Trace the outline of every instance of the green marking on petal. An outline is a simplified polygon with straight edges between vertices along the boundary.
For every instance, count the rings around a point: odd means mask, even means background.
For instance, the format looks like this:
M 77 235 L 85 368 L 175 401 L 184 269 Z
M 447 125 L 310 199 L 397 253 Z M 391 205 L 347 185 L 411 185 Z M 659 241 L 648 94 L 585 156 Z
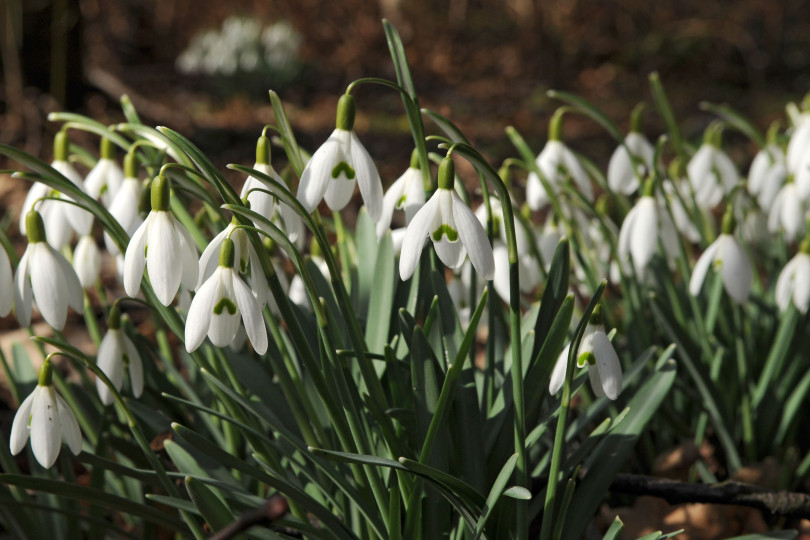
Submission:
M 337 179 L 343 174 L 347 180 L 351 180 L 355 179 L 356 174 L 353 168 L 349 164 L 344 161 L 341 161 L 333 168 L 331 174 L 332 178 Z
M 593 352 L 587 352 L 579 355 L 577 362 L 578 367 L 584 367 L 586 364 L 595 365 L 595 357 Z
M 406 202 L 407 198 L 405 195 L 402 195 L 398 200 L 396 204 L 395 208 L 400 209 L 401 209 L 403 204 Z
M 228 309 L 229 314 L 233 315 L 236 313 L 237 309 L 236 305 L 228 298 L 223 298 L 214 306 L 214 314 L 218 315 L 222 314 L 223 309 Z
M 129 357 L 125 352 L 122 356 L 122 361 L 124 365 L 125 366 L 129 366 L 130 361 Z
M 449 242 L 456 242 L 458 239 L 458 232 L 448 225 L 447 224 L 443 224 L 432 233 L 432 238 L 435 243 L 441 241 L 442 237 L 446 236 Z

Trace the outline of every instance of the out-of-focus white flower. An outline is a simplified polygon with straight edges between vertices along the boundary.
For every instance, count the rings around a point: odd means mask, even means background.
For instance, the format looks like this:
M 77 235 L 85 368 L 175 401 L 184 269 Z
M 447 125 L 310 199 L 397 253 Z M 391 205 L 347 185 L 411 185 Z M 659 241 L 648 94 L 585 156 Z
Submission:
M 609 162 L 607 175 L 608 185 L 613 191 L 629 195 L 637 190 L 640 183 L 639 179 L 645 177 L 651 168 L 654 155 L 654 149 L 651 143 L 640 132 L 632 131 L 625 137 L 624 145 L 619 145 L 614 151 Z
M 801 313 L 806 313 L 810 304 L 810 239 L 806 238 L 802 243 L 798 252 L 785 266 L 777 279 L 775 291 L 775 302 L 782 312 L 786 311 L 791 301 Z
M 413 218 L 407 229 L 400 255 L 400 275 L 402 280 L 408 280 L 414 273 L 428 236 L 432 241 L 437 254 L 444 264 L 453 269 L 459 269 L 468 254 L 474 267 L 485 280 L 492 280 L 495 271 L 492 249 L 485 232 L 473 213 L 461 200 L 454 190 L 454 165 L 451 157 L 445 157 L 440 164 L 438 176 L 438 189 Z
M 636 273 L 639 277 L 644 276 L 647 266 L 658 249 L 659 240 L 663 246 L 665 255 L 669 261 L 677 255 L 677 248 L 678 238 L 674 224 L 667 211 L 654 197 L 654 186 L 650 180 L 644 194 L 630 211 L 623 222 L 619 235 L 618 256 L 623 261 L 631 257 Z
M 5 317 L 12 309 L 14 296 L 13 291 L 13 276 L 10 261 L 6 250 L 0 245 L 0 317 Z
M 753 159 L 749 172 L 747 186 L 749 193 L 756 198 L 758 203 L 765 211 L 769 210 L 776 195 L 788 176 L 784 154 L 779 146 L 771 143 L 761 149 Z
M 277 199 L 266 191 L 270 188 L 261 179 L 249 176 L 243 186 L 240 197 L 247 200 L 251 209 L 275 224 L 288 235 L 290 241 L 296 243 L 300 246 L 304 239 L 304 226 L 301 219 L 292 208 Z M 284 181 L 271 165 L 270 154 L 270 140 L 263 135 L 258 139 L 256 151 L 256 162 L 253 168 L 271 177 L 284 186 Z M 253 225 L 268 233 L 268 227 L 262 222 L 257 221 Z
M 197 349 L 207 335 L 215 346 L 224 347 L 232 344 L 236 337 L 240 319 L 243 323 L 247 334 L 256 352 L 265 354 L 268 344 L 266 330 L 260 307 L 249 287 L 243 282 L 234 269 L 235 253 L 233 240 L 225 238 L 220 249 L 219 265 L 212 275 L 198 289 L 189 309 L 185 329 L 185 342 L 187 351 L 191 352 Z
M 68 305 L 78 312 L 83 310 L 84 298 L 81 284 L 73 268 L 67 260 L 46 242 L 46 230 L 41 215 L 33 209 L 26 215 L 28 247 L 20 260 L 14 282 L 14 302 L 15 314 L 20 325 L 26 327 L 30 325 L 31 319 L 32 301 L 36 300 L 38 309 L 47 323 L 57 330 L 63 330 L 66 321 Z
M 113 144 L 108 138 L 104 137 L 101 140 L 100 157 L 97 163 L 90 171 L 85 179 L 84 184 L 85 189 L 88 194 L 95 199 L 100 200 L 105 207 L 109 207 L 124 178 L 124 174 L 122 170 L 115 161 L 115 153 Z
M 63 435 L 73 455 L 77 455 L 81 452 L 82 440 L 80 428 L 73 412 L 62 397 L 57 393 L 52 384 L 52 367 L 47 359 L 40 369 L 38 385 L 32 393 L 21 404 L 14 418 L 12 425 L 10 439 L 10 450 L 12 455 L 18 454 L 24 447 L 30 436 L 32 451 L 38 462 L 45 468 L 50 468 L 55 462 L 60 451 Z
M 87 288 L 93 286 L 99 278 L 101 267 L 101 255 L 94 238 L 91 235 L 81 236 L 73 254 L 73 265 L 82 287 Z
M 569 174 L 579 190 L 589 201 L 593 201 L 593 192 L 586 171 L 573 153 L 561 140 L 562 114 L 558 111 L 552 118 L 549 127 L 549 139 L 545 146 L 535 160 L 538 168 L 553 189 L 558 193 Z M 532 171 L 528 174 L 526 189 L 526 200 L 531 210 L 538 210 L 549 204 L 550 200 L 545 187 L 536 173 Z
M 120 392 L 123 384 L 124 369 L 128 367 L 133 396 L 137 398 L 141 396 L 144 385 L 142 360 L 135 346 L 120 327 L 120 310 L 115 304 L 110 313 L 108 329 L 99 346 L 97 357 L 97 365 L 111 381 L 116 390 Z M 109 405 L 113 403 L 113 395 L 108 386 L 97 377 L 96 385 L 99 396 L 104 405 Z
M 382 211 L 383 192 L 379 174 L 373 161 L 353 130 L 355 111 L 354 98 L 347 93 L 340 97 L 338 105 L 336 128 L 325 143 L 315 152 L 303 171 L 298 190 L 297 197 L 308 212 L 314 211 L 323 198 L 332 211 L 339 211 L 347 205 L 354 191 L 355 180 L 359 186 L 362 197 L 370 217 L 376 222 L 380 219 Z
M 801 169 L 803 165 L 808 163 L 809 156 L 808 149 L 810 149 L 810 111 L 804 111 L 799 115 L 788 144 L 786 158 L 788 170 L 794 173 Z
M 23 204 L 19 226 L 22 234 L 26 234 L 26 217 L 36 203 L 36 210 L 41 214 L 47 233 L 48 241 L 55 249 L 60 250 L 68 244 L 73 231 L 80 235 L 88 235 L 92 226 L 93 217 L 90 213 L 72 204 L 50 199 L 40 200 L 44 197 L 56 197 L 70 201 L 74 200 L 42 183 L 35 182 L 29 191 Z M 71 164 L 67 161 L 68 151 L 68 140 L 65 132 L 61 131 L 55 136 L 54 145 L 54 160 L 51 166 L 83 191 L 84 185 L 82 178 Z
M 746 252 L 733 235 L 735 226 L 733 214 L 733 209 L 729 206 L 723 219 L 722 233 L 704 252 L 698 260 L 693 271 L 689 285 L 689 291 L 692 296 L 698 296 L 710 266 L 714 267 L 720 274 L 726 291 L 737 304 L 744 304 L 749 294 L 752 280 L 752 269 L 750 261 Z
M 622 389 L 623 380 L 621 366 L 617 355 L 606 333 L 602 323 L 600 306 L 597 305 L 585 330 L 577 354 L 577 366 L 581 368 L 587 366 L 589 378 L 592 389 L 597 397 L 605 396 L 611 400 L 617 399 Z M 559 355 L 552 373 L 549 385 L 549 392 L 554 395 L 562 388 L 566 375 L 570 343 Z
M 130 297 L 138 294 L 145 268 L 148 271 L 150 282 L 159 301 L 166 307 L 171 303 L 181 284 L 187 288 L 193 288 L 197 281 L 198 274 L 197 253 L 193 240 L 188 232 L 176 219 L 169 209 L 169 182 L 163 175 L 159 175 L 152 183 L 152 209 L 146 219 L 133 235 L 126 250 L 124 268 L 124 289 Z
M 771 206 L 768 219 L 768 229 L 772 234 L 783 230 L 785 238 L 788 242 L 792 242 L 804 232 L 806 211 L 805 210 L 805 203 L 798 193 L 797 184 L 793 182 L 789 182 L 783 186 L 774 199 Z
M 698 243 L 701 239 L 701 234 L 696 224 L 680 200 L 683 199 L 688 205 L 691 200 L 691 195 L 689 192 L 689 186 L 685 180 L 677 183 L 666 178 L 662 183 L 664 195 L 659 195 L 659 201 L 664 205 L 664 196 L 667 200 L 672 214 L 673 221 L 678 231 L 691 243 Z M 698 207 L 697 211 L 701 213 L 701 218 L 708 220 L 711 219 L 704 209 Z
M 378 239 L 382 238 L 385 233 L 390 227 L 394 211 L 403 210 L 405 214 L 405 224 L 409 224 L 417 212 L 425 203 L 426 198 L 421 171 L 419 167 L 418 155 L 414 149 L 409 168 L 390 186 L 383 199 L 381 217 L 376 228 Z
M 732 190 L 739 181 L 739 174 L 734 164 L 728 156 L 720 147 L 720 129 L 711 125 L 707 130 L 703 143 L 687 165 L 688 176 L 694 191 L 696 204 L 701 208 L 708 209 L 715 207 L 722 201 L 724 195 Z
M 132 237 L 144 221 L 140 213 L 140 206 L 142 194 L 142 185 L 141 181 L 137 179 L 133 170 L 131 177 L 128 173 L 111 202 L 109 208 L 109 212 L 118 222 L 127 234 Z M 118 247 L 106 231 L 104 232 L 105 245 L 110 253 L 114 255 L 120 254 Z

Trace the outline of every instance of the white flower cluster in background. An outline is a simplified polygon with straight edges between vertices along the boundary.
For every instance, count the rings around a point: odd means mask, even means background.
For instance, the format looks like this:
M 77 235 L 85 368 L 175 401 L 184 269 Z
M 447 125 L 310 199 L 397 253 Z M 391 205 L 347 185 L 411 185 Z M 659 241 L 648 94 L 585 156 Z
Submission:
M 231 16 L 223 21 L 221 29 L 199 31 L 192 39 L 189 45 L 177 59 L 176 66 L 179 71 L 185 74 L 197 74 L 228 77 L 240 73 L 268 72 L 282 74 L 294 74 L 298 69 L 298 50 L 303 38 L 288 21 L 284 20 L 265 26 L 253 19 L 239 16 Z

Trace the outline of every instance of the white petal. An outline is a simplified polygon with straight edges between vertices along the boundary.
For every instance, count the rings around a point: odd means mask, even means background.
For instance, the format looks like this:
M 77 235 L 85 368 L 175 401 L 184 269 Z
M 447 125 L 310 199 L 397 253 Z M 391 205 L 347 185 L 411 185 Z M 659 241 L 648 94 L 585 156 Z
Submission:
M 400 263 L 399 267 L 401 279 L 404 281 L 410 278 L 413 274 L 419 261 L 422 249 L 428 238 L 438 209 L 438 200 L 437 196 L 439 189 L 417 213 L 407 228 L 403 241 L 400 256 Z
M 197 282 L 198 274 L 198 258 L 196 245 L 189 231 L 181 224 L 175 220 L 174 224 L 180 243 L 179 249 L 182 259 L 182 266 L 181 285 L 188 290 L 193 290 Z M 240 253 L 237 250 L 236 255 Z
M 76 418 L 73 412 L 63 398 L 59 394 L 54 393 L 58 407 L 62 433 L 71 451 L 74 455 L 78 455 L 81 451 L 82 445 L 82 438 L 80 429 Z
M 61 423 L 53 386 L 41 387 L 33 401 L 30 428 L 31 446 L 36 459 L 44 468 L 50 468 L 56 460 L 61 446 Z
M 637 189 L 639 183 L 631 163 L 630 155 L 625 147 L 621 145 L 616 148 L 611 156 L 608 167 L 607 178 L 609 187 L 615 192 L 626 194 L 630 194 Z
M 350 201 L 354 192 L 355 180 L 348 180 L 342 175 L 336 179 L 330 179 L 323 197 L 329 208 L 334 211 L 339 211 L 346 207 Z
M 99 250 L 94 239 L 90 236 L 82 236 L 79 241 L 74 251 L 74 268 L 79 279 L 81 286 L 85 288 L 90 287 L 98 280 L 101 268 L 101 259 Z
M 10 438 L 10 450 L 12 455 L 18 454 L 24 447 L 29 437 L 29 425 L 31 414 L 32 406 L 35 397 L 38 392 L 39 388 L 38 386 L 21 404 L 14 418 L 11 429 Z
M 549 393 L 553 395 L 557 393 L 562 387 L 564 382 L 567 369 L 567 366 L 570 344 L 565 347 L 556 360 L 551 376 L 549 386 Z
M 249 288 L 245 285 L 239 277 L 234 275 L 233 286 L 237 305 L 241 313 L 245 329 L 253 347 L 258 354 L 263 354 L 267 351 L 268 343 L 266 329 L 260 307 Z
M 509 270 L 508 251 L 506 245 L 498 241 L 492 249 L 493 253 L 495 268 L 494 275 L 492 280 L 496 291 L 503 301 L 508 303 L 510 300 L 510 277 Z M 523 285 L 523 281 L 521 278 L 521 288 Z
M 158 299 L 165 307 L 171 304 L 178 290 L 183 273 L 183 264 L 179 232 L 175 229 L 172 215 L 167 211 L 152 212 L 153 222 L 150 228 L 147 243 L 146 265 L 150 281 Z
M 29 190 L 23 203 L 19 223 L 19 230 L 22 235 L 26 235 L 26 217 L 29 211 L 33 209 L 34 203 L 41 198 L 47 196 L 51 193 L 51 188 L 45 184 L 36 181 Z M 46 201 L 41 201 L 37 208 L 41 214 L 42 206 Z
M 215 236 L 208 244 L 200 256 L 198 268 L 198 281 L 194 290 L 198 290 L 207 279 L 211 276 L 218 266 L 218 259 L 220 247 L 222 242 L 228 234 L 233 229 L 230 225 Z
M 153 220 L 154 213 L 150 213 L 146 220 L 137 229 L 129 241 L 124 259 L 124 265 L 123 280 L 125 291 L 129 297 L 133 297 L 137 295 L 139 291 L 146 263 L 145 254 L 150 226 Z
M 799 254 L 789 261 L 781 271 L 776 283 L 775 290 L 775 300 L 777 305 L 782 312 L 786 311 L 794 291 L 797 278 L 797 271 L 800 264 Z
M 33 296 L 30 281 L 30 271 L 28 263 L 33 244 L 29 244 L 18 265 L 14 280 L 14 305 L 15 315 L 20 325 L 24 327 L 30 326 Z
M 197 292 L 193 299 L 189 308 L 185 326 L 185 344 L 187 352 L 192 352 L 198 348 L 204 340 L 209 328 L 213 314 L 213 309 L 215 304 L 218 300 L 217 294 L 219 291 L 219 275 L 213 276 L 207 280 Z
M 297 197 L 306 210 L 311 213 L 318 205 L 323 197 L 331 178 L 332 171 L 336 163 L 336 158 L 340 149 L 339 143 L 335 133 L 342 130 L 335 130 L 326 142 L 315 152 L 303 171 L 298 188 Z
M 740 244 L 734 238 L 729 235 L 721 235 L 721 239 L 726 238 L 718 252 L 718 258 L 721 262 L 721 273 L 726 291 L 738 304 L 742 304 L 746 301 L 750 291 L 752 276 L 752 268 L 747 254 Z
M 236 300 L 234 290 L 233 283 L 236 278 L 236 273 L 233 269 L 220 267 L 212 279 L 219 277 L 219 291 L 217 297 L 217 302 L 227 299 L 232 305 L 235 312 L 231 313 L 227 306 L 222 308 L 220 313 L 212 312 L 211 321 L 208 331 L 208 336 L 214 345 L 220 347 L 224 347 L 229 345 L 233 342 L 240 320 L 240 314 Z M 216 309 L 217 305 L 216 303 L 213 308 Z
M 123 334 L 123 341 L 129 365 L 128 369 L 133 396 L 137 398 L 142 395 L 144 386 L 144 380 L 142 360 L 135 346 L 127 336 Z
M 569 148 L 565 147 L 563 153 L 563 162 L 566 168 L 573 179 L 579 190 L 588 201 L 593 201 L 593 191 L 588 176 L 579 160 Z
M 593 336 L 593 347 L 595 360 L 603 392 L 608 399 L 616 400 L 622 388 L 622 376 L 621 365 L 617 355 L 610 341 L 607 337 L 604 332 L 596 332 Z M 594 367 L 589 367 L 590 371 Z
M 807 149 L 810 144 L 810 118 L 806 113 L 802 113 L 800 122 L 795 128 L 788 145 L 787 152 L 787 164 L 791 171 L 796 171 L 807 154 Z
M 0 249 L 0 317 L 5 317 L 11 311 L 14 296 L 13 277 L 11 266 L 7 253 L 1 246 Z
M 532 171 L 529 174 L 527 178 L 526 189 L 526 201 L 533 212 L 539 210 L 549 203 L 549 198 L 543 185 L 537 174 Z
M 97 357 L 97 367 L 109 378 L 116 390 L 120 391 L 123 383 L 123 343 L 121 338 L 122 331 L 120 330 L 108 330 L 99 346 Z M 113 395 L 108 387 L 100 378 L 96 378 L 96 386 L 100 399 L 104 405 L 111 405 L 114 400 Z
M 704 252 L 698 260 L 692 273 L 689 284 L 689 293 L 693 296 L 698 296 L 707 272 L 714 260 L 719 247 L 719 241 L 715 240 Z
M 382 239 L 386 231 L 390 229 L 393 213 L 403 195 L 403 191 L 405 186 L 404 174 L 392 184 L 384 196 L 382 204 L 382 209 L 380 217 L 376 224 L 376 231 L 378 240 Z
M 736 185 L 739 181 L 739 174 L 736 167 L 729 157 L 725 152 L 718 150 L 715 156 L 715 166 L 719 172 L 722 185 L 726 193 L 730 192 Z
M 372 220 L 376 222 L 380 219 L 382 208 L 383 194 L 381 181 L 376 167 L 371 157 L 354 132 L 352 130 L 350 146 L 352 165 L 355 170 L 358 185 L 365 205 Z
M 470 209 L 461 200 L 456 193 L 452 191 L 453 215 L 458 232 L 460 241 L 466 249 L 471 262 L 477 271 L 487 280 L 491 280 L 495 272 L 495 264 L 491 245 L 483 228 Z
M 61 256 L 46 243 L 40 242 L 34 245 L 30 260 L 31 274 L 31 285 L 38 308 L 46 322 L 58 331 L 63 329 L 66 321 L 68 302 L 69 286 L 58 259 Z M 75 279 L 75 274 L 71 267 L 71 272 Z
M 642 197 L 636 207 L 638 210 L 638 215 L 637 222 L 631 232 L 632 236 L 630 240 L 630 251 L 632 255 L 637 274 L 641 275 L 648 264 L 656 252 L 658 247 L 658 209 L 655 200 L 651 197 Z
M 598 369 L 594 366 L 589 365 L 587 370 L 591 387 L 594 393 L 597 398 L 602 397 L 605 395 L 602 383 L 599 373 Z

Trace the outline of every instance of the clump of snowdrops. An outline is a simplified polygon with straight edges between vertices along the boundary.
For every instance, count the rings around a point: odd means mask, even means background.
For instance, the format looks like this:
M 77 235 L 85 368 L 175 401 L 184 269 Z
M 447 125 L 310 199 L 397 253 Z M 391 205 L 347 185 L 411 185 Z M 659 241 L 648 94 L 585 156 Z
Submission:
M 110 127 L 70 112 L 50 115 L 61 124 L 51 164 L 4 145 L 0 151 L 22 167 L 12 177 L 33 182 L 18 224 L 28 246 L 20 258 L 6 237 L 0 255 L 0 315 L 14 314 L 22 327 L 30 327 L 34 305 L 53 333 L 32 336 L 44 361 L 29 358 L 21 346 L 3 363 L 17 411 L 7 444 L 0 445 L 0 518 L 6 530 L 25 538 L 76 533 L 92 537 L 153 537 L 166 531 L 202 538 L 212 531 L 262 538 L 580 538 L 622 467 L 646 473 L 658 452 L 687 440 L 715 444 L 720 467 L 693 466 L 695 478 L 711 484 L 766 455 L 776 455 L 795 467 L 786 487 L 795 487 L 810 466 L 797 421 L 808 391 L 806 312 L 810 303 L 810 243 L 805 226 L 810 180 L 810 114 L 791 104 L 785 129 L 775 125 L 766 136 L 728 107 L 704 105 L 716 118 L 695 147 L 682 137 L 657 75 L 651 76 L 652 101 L 668 132 L 655 141 L 645 138 L 643 108 L 633 111 L 627 136 L 597 108 L 571 93 L 550 93 L 565 104 L 550 119 L 547 142 L 538 155 L 513 128 L 506 132 L 519 155 L 494 168 L 446 117 L 421 109 L 401 43 L 394 27 L 384 24 L 398 80 L 361 79 L 350 84 L 338 102 L 335 131 L 311 155 L 298 144 L 279 97 L 270 92 L 276 121 L 257 135 L 255 163 L 228 165 L 246 180 L 239 193 L 190 140 L 169 128 L 143 126 L 127 98 L 121 100 L 126 121 Z M 353 126 L 363 90 L 400 93 L 415 143 L 397 156 L 371 156 Z M 587 115 L 617 142 L 606 173 L 565 140 L 564 120 L 570 114 Z M 723 135 L 738 131 L 760 148 L 745 176 L 725 151 Z M 61 332 L 69 320 L 83 324 L 96 348 L 76 348 Z M 412 156 L 399 179 L 380 179 L 375 161 Z M 70 144 L 71 129 L 99 135 L 99 156 Z M 352 231 L 342 219 L 357 187 L 363 202 Z M 455 163 L 469 161 L 477 177 L 456 178 Z M 115 261 L 116 279 L 100 279 L 104 261 Z M 614 538 L 622 524 L 617 519 L 607 535 Z M 90 169 L 84 178 L 73 165 Z

